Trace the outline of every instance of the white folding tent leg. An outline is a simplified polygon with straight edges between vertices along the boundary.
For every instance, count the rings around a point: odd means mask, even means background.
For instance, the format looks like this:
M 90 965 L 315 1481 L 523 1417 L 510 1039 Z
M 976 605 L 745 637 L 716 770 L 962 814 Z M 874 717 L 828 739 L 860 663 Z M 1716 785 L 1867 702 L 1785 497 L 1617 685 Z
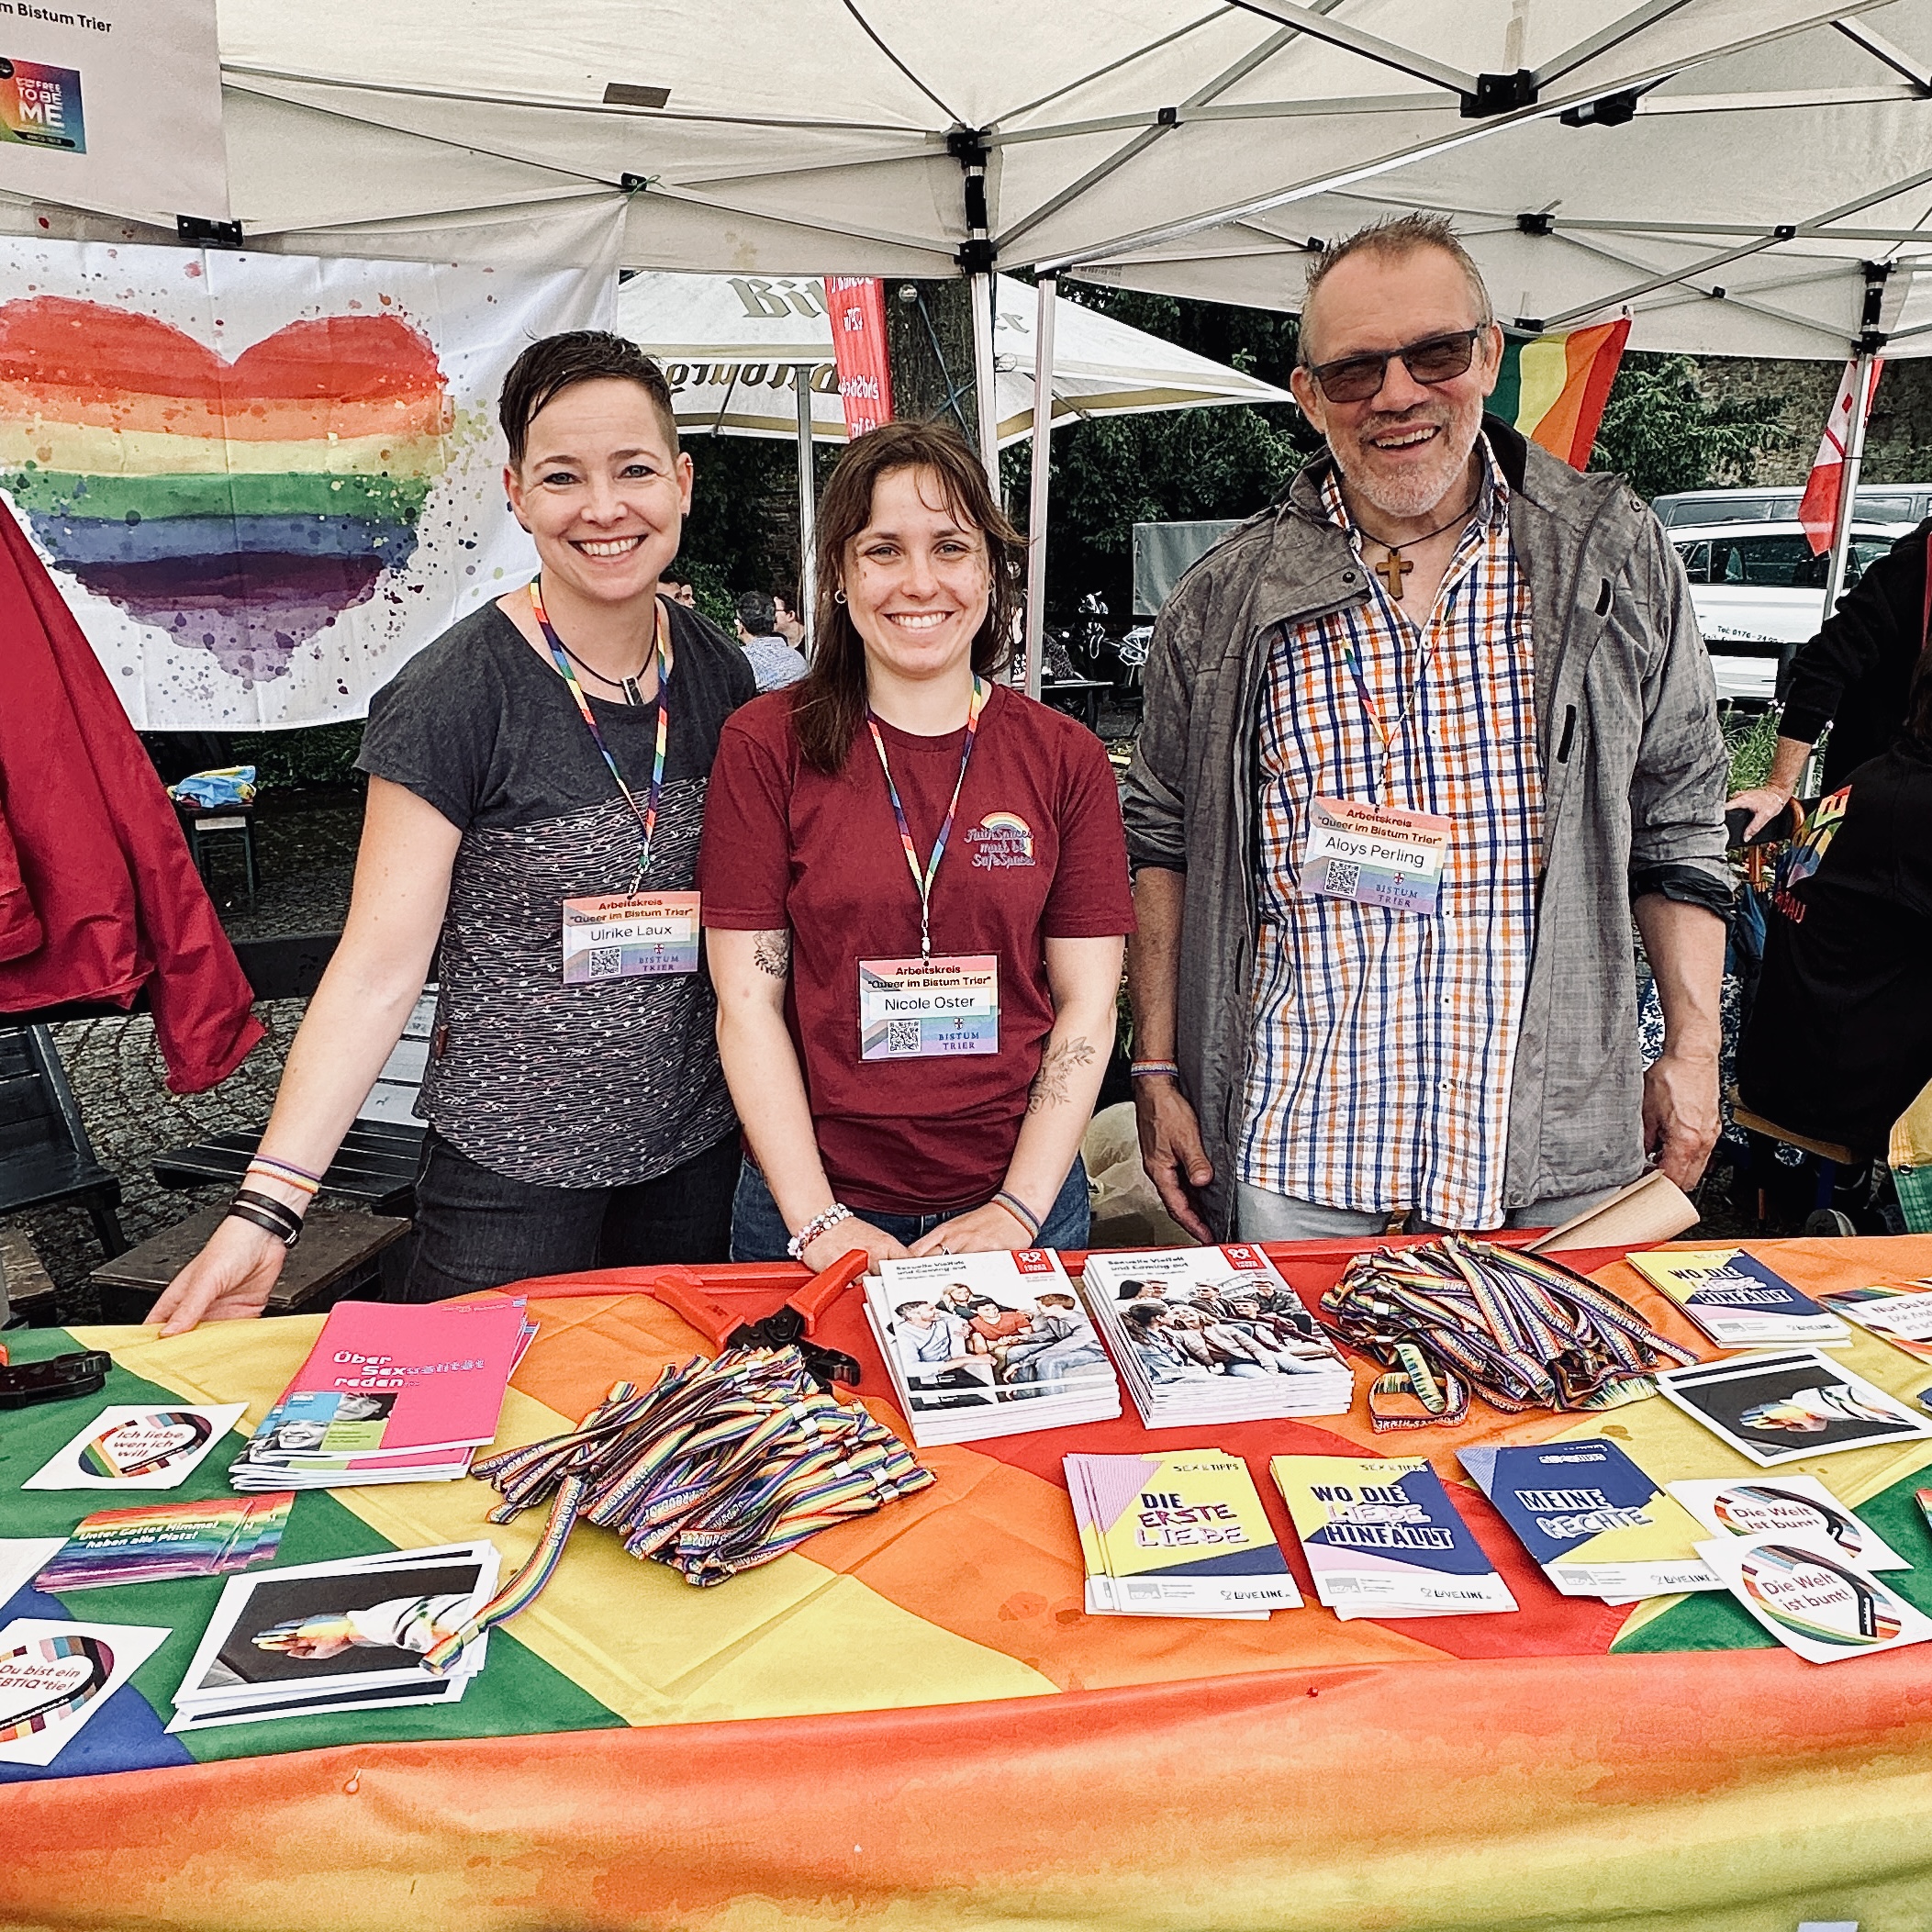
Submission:
M 977 426 L 981 456 L 996 502 L 1000 493 L 998 434 L 997 374 L 994 349 L 994 318 L 995 278 L 988 274 L 969 276 L 969 298 L 971 303 Z
M 1852 416 L 1841 473 L 1839 500 L 1822 613 L 1823 620 L 1831 617 L 1844 586 L 1859 473 L 1866 437 L 1866 425 L 1878 359 L 1872 351 L 1861 348 L 1856 358 Z
M 1026 687 L 1029 697 L 1039 698 L 1043 673 L 1054 363 L 1054 339 L 1057 278 L 1048 274 L 1038 281 L 1028 531 L 1029 535 L 1025 634 Z
M 812 364 L 794 365 L 796 390 L 799 551 L 800 557 L 796 613 L 807 628 L 805 653 L 810 655 L 816 619 L 815 488 L 814 484 L 811 386 Z

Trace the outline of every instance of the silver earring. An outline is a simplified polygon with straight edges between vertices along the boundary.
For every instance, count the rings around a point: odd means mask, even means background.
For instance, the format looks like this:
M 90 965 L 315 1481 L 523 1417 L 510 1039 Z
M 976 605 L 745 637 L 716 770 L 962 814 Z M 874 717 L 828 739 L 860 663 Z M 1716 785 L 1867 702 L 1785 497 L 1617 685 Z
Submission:
M 846 595 L 842 588 L 833 592 L 833 600 L 835 604 L 843 606 L 847 601 Z

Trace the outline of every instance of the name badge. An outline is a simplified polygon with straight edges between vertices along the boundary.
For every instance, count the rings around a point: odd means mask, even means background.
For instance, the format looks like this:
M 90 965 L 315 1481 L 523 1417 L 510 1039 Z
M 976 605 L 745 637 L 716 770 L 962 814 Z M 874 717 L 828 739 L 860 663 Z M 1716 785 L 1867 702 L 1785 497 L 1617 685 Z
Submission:
M 1452 823 L 1448 818 L 1346 799 L 1315 797 L 1300 869 L 1303 895 L 1333 898 L 1422 916 L 1435 914 Z
M 694 891 L 577 898 L 563 901 L 563 978 L 566 985 L 697 971 L 699 947 L 699 894 Z
M 999 1052 L 998 956 L 983 955 L 858 962 L 862 1061 L 992 1054 Z

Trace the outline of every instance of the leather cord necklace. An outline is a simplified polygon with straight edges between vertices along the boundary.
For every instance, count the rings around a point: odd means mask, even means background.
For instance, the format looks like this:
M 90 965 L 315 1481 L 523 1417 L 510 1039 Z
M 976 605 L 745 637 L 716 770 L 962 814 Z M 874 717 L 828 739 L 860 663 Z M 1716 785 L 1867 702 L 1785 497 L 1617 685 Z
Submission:
M 642 670 L 620 679 L 613 679 L 585 662 L 560 637 L 555 640 L 558 646 L 576 667 L 606 686 L 622 691 L 626 706 L 638 707 L 645 703 L 638 681 Z
M 1391 597 L 1398 602 L 1403 598 L 1403 580 L 1414 566 L 1402 556 L 1403 548 L 1418 546 L 1467 520 L 1473 513 L 1480 495 L 1480 487 L 1462 511 L 1444 524 L 1422 536 L 1405 540 L 1402 545 L 1392 544 L 1363 528 L 1363 532 L 1388 553 L 1383 561 L 1370 567 L 1381 577 Z

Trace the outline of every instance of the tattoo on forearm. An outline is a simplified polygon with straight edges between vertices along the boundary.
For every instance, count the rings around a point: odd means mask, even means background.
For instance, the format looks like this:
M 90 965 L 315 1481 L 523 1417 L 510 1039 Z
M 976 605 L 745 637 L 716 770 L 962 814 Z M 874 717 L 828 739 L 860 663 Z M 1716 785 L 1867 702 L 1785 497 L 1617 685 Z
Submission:
M 1095 1058 L 1095 1048 L 1082 1036 L 1066 1042 L 1046 1055 L 1030 1088 L 1027 1107 L 1029 1114 L 1039 1111 L 1044 1106 L 1063 1104 L 1067 1100 L 1069 1077 L 1075 1068 L 1089 1065 Z
M 783 980 L 788 974 L 792 937 L 787 930 L 759 932 L 754 934 L 754 958 L 757 966 L 765 975 Z

